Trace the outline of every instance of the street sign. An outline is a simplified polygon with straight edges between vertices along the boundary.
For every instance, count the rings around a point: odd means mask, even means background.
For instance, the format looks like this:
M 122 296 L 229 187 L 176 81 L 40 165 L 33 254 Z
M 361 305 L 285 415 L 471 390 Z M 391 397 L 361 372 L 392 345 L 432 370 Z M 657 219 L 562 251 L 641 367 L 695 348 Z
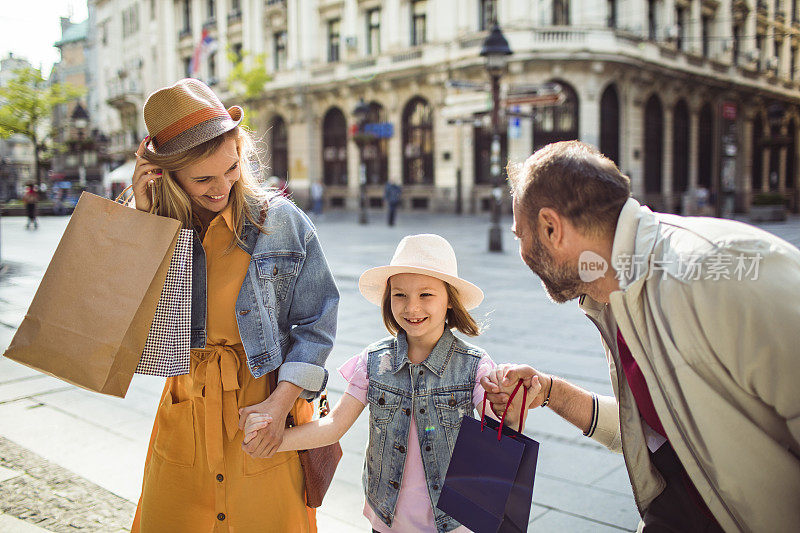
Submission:
M 445 106 L 442 110 L 442 116 L 446 118 L 455 118 L 490 111 L 492 105 L 490 93 L 481 92 L 472 92 L 470 93 L 459 93 L 447 94 L 445 97 Z
M 463 80 L 448 80 L 445 85 L 448 88 L 477 91 L 490 91 L 491 89 L 488 83 L 482 82 L 475 82 Z
M 509 95 L 505 100 L 505 106 L 526 105 L 530 105 L 534 107 L 541 107 L 559 105 L 566 99 L 564 93 L 556 93 L 552 94 L 531 94 Z

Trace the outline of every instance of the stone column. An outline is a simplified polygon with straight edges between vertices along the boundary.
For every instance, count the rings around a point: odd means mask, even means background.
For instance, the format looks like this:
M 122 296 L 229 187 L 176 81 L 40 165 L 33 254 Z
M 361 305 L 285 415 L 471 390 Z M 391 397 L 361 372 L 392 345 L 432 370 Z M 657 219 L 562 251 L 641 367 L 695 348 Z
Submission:
M 662 163 L 662 177 L 661 192 L 664 212 L 676 212 L 676 208 L 679 208 L 679 199 L 673 198 L 673 185 L 674 181 L 673 172 L 673 150 L 674 106 L 672 102 L 663 102 L 663 112 L 664 124 L 663 122 L 664 147 Z

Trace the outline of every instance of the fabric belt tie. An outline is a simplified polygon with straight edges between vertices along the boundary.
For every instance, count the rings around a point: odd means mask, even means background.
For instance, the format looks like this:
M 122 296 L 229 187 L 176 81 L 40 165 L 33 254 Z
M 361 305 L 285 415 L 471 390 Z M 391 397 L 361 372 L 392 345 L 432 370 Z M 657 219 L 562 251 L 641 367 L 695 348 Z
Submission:
M 205 434 L 207 461 L 210 471 L 214 472 L 223 464 L 223 431 L 222 427 L 224 423 L 228 441 L 232 441 L 238 430 L 239 417 L 237 391 L 241 388 L 237 377 L 241 361 L 233 347 L 224 345 L 210 346 L 206 349 L 196 350 L 199 360 L 194 379 L 193 394 L 205 398 Z

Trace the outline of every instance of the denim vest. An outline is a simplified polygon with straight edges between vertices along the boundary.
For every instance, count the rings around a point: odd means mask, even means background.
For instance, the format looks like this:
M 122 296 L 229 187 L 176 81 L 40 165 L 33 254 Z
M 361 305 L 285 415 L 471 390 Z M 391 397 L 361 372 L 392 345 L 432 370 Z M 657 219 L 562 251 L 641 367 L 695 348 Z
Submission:
M 244 223 L 241 248 L 252 257 L 235 305 L 236 319 L 250 371 L 256 379 L 279 367 L 278 381 L 288 381 L 304 388 L 301 398 L 312 399 L 326 386 L 328 376 L 324 364 L 332 348 L 336 330 L 339 294 L 318 239 L 316 230 L 306 215 L 291 202 L 280 196 L 270 198 L 263 225 L 268 233 L 264 234 L 247 219 Z M 191 348 L 204 348 L 206 341 L 206 258 L 200 237 L 195 230 L 193 250 L 191 333 Z M 255 213 L 258 220 L 261 213 Z
M 370 431 L 363 476 L 367 502 L 384 523 L 391 527 L 403 473 L 407 446 L 419 445 L 437 532 L 441 533 L 455 529 L 460 524 L 436 507 L 448 467 L 462 418 L 474 410 L 472 395 L 479 362 L 485 351 L 457 339 L 447 327 L 442 336 L 426 360 L 419 364 L 411 364 L 408 358 L 408 347 L 404 331 L 368 347 L 368 401 L 370 416 Z M 419 443 L 408 442 L 412 409 L 416 421 Z

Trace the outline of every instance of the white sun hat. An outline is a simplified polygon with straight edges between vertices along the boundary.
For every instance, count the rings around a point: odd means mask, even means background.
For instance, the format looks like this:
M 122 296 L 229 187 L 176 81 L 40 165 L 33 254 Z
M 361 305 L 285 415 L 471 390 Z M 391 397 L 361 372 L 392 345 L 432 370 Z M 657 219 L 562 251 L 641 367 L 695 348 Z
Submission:
M 393 275 L 405 273 L 413 273 L 431 276 L 450 284 L 458 291 L 459 298 L 465 309 L 470 310 L 478 306 L 484 298 L 483 290 L 458 276 L 456 255 L 450 243 L 444 238 L 433 233 L 405 236 L 398 245 L 389 265 L 372 268 L 364 272 L 359 279 L 359 289 L 362 295 L 373 304 L 381 306 L 387 281 Z

